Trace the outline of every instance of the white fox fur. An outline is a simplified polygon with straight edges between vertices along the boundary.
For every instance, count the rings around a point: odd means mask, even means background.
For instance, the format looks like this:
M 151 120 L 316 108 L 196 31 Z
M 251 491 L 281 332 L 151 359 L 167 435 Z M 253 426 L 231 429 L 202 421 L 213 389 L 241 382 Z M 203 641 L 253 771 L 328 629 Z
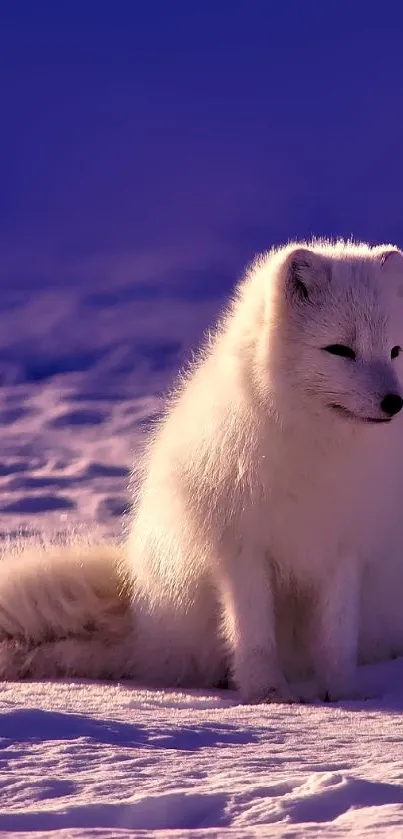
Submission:
M 7 555 L 0 567 L 0 677 L 11 678 L 68 675 L 117 678 L 126 676 L 155 685 L 216 686 L 227 682 L 238 687 L 244 701 L 291 701 L 299 696 L 294 683 L 308 676 L 313 679 L 315 695 L 335 699 L 354 695 L 356 663 L 403 653 L 403 527 L 401 523 L 403 459 L 403 353 L 403 255 L 395 247 L 336 242 L 318 241 L 288 245 L 258 258 L 239 287 L 232 304 L 198 360 L 182 380 L 147 448 L 140 487 L 126 543 L 121 550 L 108 546 L 26 547 L 21 556 Z

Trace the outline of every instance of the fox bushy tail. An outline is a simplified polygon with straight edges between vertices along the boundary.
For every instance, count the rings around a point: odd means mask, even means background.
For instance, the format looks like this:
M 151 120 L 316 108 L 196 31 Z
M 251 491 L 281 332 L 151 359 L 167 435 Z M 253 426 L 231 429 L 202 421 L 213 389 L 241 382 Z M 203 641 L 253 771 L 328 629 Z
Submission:
M 101 543 L 97 545 L 73 539 L 67 544 L 30 542 L 8 547 L 0 561 L 0 679 L 49 678 L 60 676 L 99 678 L 120 678 L 131 675 L 131 644 L 132 622 L 128 588 L 121 549 L 113 544 Z

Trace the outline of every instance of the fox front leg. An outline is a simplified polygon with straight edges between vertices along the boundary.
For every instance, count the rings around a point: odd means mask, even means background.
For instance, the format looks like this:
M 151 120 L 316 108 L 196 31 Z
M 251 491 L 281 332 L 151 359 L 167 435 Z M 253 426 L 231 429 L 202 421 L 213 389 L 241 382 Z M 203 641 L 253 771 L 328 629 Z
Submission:
M 313 660 L 320 696 L 328 701 L 355 698 L 357 690 L 356 686 L 358 653 L 359 593 L 359 579 L 358 564 L 353 558 L 345 561 L 338 562 L 328 579 L 322 581 L 318 587 L 312 628 Z
M 234 556 L 220 564 L 219 573 L 219 589 L 223 610 L 223 630 L 225 639 L 232 661 L 233 679 L 240 692 L 242 701 L 247 704 L 266 702 L 289 702 L 297 701 L 286 681 L 278 655 L 275 627 L 275 611 L 274 594 L 270 571 L 267 566 L 267 559 L 263 553 L 251 553 L 243 548 Z

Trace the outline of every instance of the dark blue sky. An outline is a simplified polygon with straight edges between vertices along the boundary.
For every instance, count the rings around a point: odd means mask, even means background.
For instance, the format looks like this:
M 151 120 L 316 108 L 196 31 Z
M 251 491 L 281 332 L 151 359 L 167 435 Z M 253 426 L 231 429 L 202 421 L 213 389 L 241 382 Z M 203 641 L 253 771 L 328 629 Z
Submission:
M 239 260 L 249 259 L 254 250 L 291 237 L 315 234 L 345 235 L 403 243 L 403 4 L 357 2 L 292 2 L 209 0 L 199 3 L 188 0 L 133 0 L 129 2 L 35 3 L 31 2 L 0 3 L 0 280 L 17 279 L 33 282 L 47 276 L 56 282 L 66 281 L 66 266 L 88 260 L 116 259 L 126 254 L 163 253 L 171 248 L 186 252 L 190 268 L 198 265 L 199 248 L 233 250 Z

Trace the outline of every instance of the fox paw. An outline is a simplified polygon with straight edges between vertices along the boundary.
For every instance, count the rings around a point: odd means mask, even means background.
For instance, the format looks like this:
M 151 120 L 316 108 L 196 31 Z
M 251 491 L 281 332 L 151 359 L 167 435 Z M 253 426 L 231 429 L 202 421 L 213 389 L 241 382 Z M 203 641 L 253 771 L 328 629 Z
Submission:
M 353 688 L 349 690 L 337 691 L 334 691 L 327 690 L 319 692 L 319 699 L 325 703 L 335 703 L 345 701 L 366 701 L 372 698 L 370 691 L 361 690 L 357 688 Z
M 250 690 L 241 692 L 243 704 L 286 704 L 288 705 L 303 702 L 301 698 L 292 691 L 286 683 L 279 685 L 252 691 Z
M 319 699 L 326 703 L 333 703 L 341 701 L 345 701 L 364 700 L 368 698 L 368 692 L 359 685 L 356 675 L 352 675 L 350 678 L 336 678 L 323 680 L 319 686 L 317 694 Z

